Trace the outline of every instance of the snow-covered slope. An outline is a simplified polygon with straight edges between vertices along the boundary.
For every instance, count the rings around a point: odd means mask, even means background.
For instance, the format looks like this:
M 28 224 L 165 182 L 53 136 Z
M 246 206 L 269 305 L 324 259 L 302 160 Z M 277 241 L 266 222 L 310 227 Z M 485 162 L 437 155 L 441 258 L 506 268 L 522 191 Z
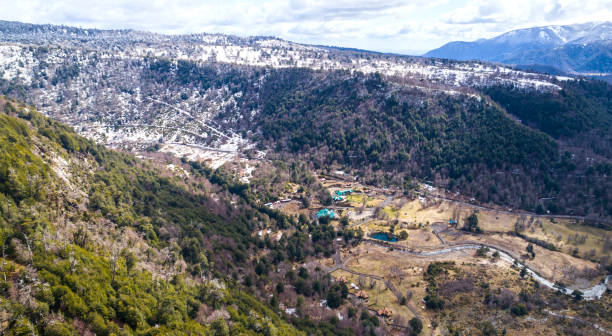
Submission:
M 557 90 L 556 77 L 519 71 L 506 67 L 480 62 L 456 62 L 343 50 L 303 45 L 269 37 L 240 37 L 212 34 L 198 34 L 173 36 L 127 30 L 97 30 L 48 25 L 35 25 L 2 21 L 0 25 L 0 77 L 5 79 L 4 91 L 22 95 L 46 114 L 75 126 L 79 132 L 97 140 L 118 147 L 163 148 L 190 145 L 189 150 L 213 148 L 227 153 L 249 145 L 244 138 L 246 134 L 236 135 L 228 125 L 253 118 L 259 112 L 258 107 L 243 103 L 256 101 L 258 87 L 266 78 L 265 69 L 301 67 L 321 71 L 346 71 L 350 73 L 379 73 L 398 85 L 414 87 L 420 90 L 457 94 L 478 95 L 479 88 L 501 83 L 538 90 Z M 210 73 L 203 80 L 201 72 L 195 78 L 191 66 L 206 67 Z M 171 84 L 166 77 L 171 76 L 182 79 Z

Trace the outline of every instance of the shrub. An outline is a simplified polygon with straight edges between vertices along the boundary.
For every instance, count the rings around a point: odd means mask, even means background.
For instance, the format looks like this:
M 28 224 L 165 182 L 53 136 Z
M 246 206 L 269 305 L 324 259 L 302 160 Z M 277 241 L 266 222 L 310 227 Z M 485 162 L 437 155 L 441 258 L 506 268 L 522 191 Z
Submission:
M 442 285 L 440 285 L 439 291 L 441 295 L 448 298 L 453 296 L 457 293 L 464 292 L 471 292 L 474 288 L 474 279 L 470 277 L 466 277 L 458 280 L 444 282 Z
M 426 303 L 426 308 L 434 310 L 442 310 L 444 307 L 444 301 L 437 296 L 437 294 L 429 294 L 431 295 L 427 295 L 424 299 Z
M 356 308 L 355 308 L 351 306 L 352 307 L 349 307 L 347 311 L 348 317 L 348 318 L 352 318 L 356 316 L 357 311 Z
M 327 298 L 327 304 L 330 308 L 335 309 L 339 307 L 342 303 L 342 299 L 340 294 L 336 291 L 330 290 L 327 295 L 326 300 Z
M 490 321 L 484 321 L 486 322 L 482 322 L 479 327 L 480 328 L 483 335 L 486 336 L 494 336 L 498 334 L 497 330 L 492 324 Z
M 521 303 L 516 303 L 511 309 L 511 313 L 517 316 L 523 316 L 527 314 L 528 313 L 527 309 L 525 305 Z
M 222 318 L 217 318 L 211 325 L 211 327 L 212 335 L 219 336 L 228 336 L 230 335 L 230 331 L 225 320 Z
M 435 277 L 436 276 L 443 273 L 446 273 L 448 269 L 453 267 L 455 263 L 452 261 L 450 262 L 434 262 L 428 265 L 428 267 L 426 273 L 427 275 Z
M 29 321 L 25 318 L 21 317 L 15 321 L 13 325 L 10 329 L 7 335 L 12 336 L 24 336 L 35 335 L 37 334 L 35 329 L 31 322 Z
M 131 306 L 125 308 L 118 311 L 118 317 L 123 321 L 127 323 L 131 328 L 136 329 L 144 325 L 144 318 L 141 312 L 136 308 Z M 159 318 L 160 322 L 165 324 L 170 322 L 174 320 L 174 316 L 172 316 L 173 308 L 165 306 L 162 310 Z
M 415 317 L 409 321 L 409 324 L 412 330 L 418 334 L 422 331 L 423 325 L 422 321 L 419 318 Z
M 47 324 L 44 329 L 44 332 L 45 336 L 67 336 L 76 335 L 70 329 L 67 325 L 61 322 L 56 321 Z
M 55 299 L 55 303 L 61 310 L 65 311 L 68 316 L 75 317 L 79 317 L 83 318 L 87 312 L 87 307 L 81 298 L 73 292 L 66 286 L 61 285 L 59 286 L 55 286 L 52 288 L 52 292 Z
M 478 217 L 476 211 L 466 218 L 466 220 L 465 225 L 463 229 L 463 230 L 475 233 L 481 233 L 482 231 L 480 227 L 479 226 L 479 222 Z
M 308 270 L 306 268 L 302 267 L 300 267 L 298 274 L 301 278 L 307 279 L 309 275 L 308 274 Z
M 103 317 L 100 314 L 96 313 L 90 313 L 88 317 L 89 323 L 91 327 L 93 332 L 97 335 L 101 336 L 105 336 L 108 335 L 108 332 L 106 324 Z
M 494 295 L 489 299 L 489 303 L 494 305 L 502 309 L 506 309 L 510 307 L 516 300 L 516 296 L 512 291 L 505 289 L 501 289 L 499 293 L 500 294 Z

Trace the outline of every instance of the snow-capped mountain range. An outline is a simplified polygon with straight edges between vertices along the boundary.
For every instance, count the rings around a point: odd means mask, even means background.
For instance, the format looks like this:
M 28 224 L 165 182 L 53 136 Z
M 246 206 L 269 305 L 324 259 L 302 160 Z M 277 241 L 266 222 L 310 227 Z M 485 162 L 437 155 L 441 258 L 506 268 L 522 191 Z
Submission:
M 504 43 L 517 45 L 531 43 L 538 43 L 544 46 L 560 46 L 569 43 L 588 43 L 608 40 L 612 39 L 612 22 L 605 22 L 601 23 L 590 23 L 561 26 L 553 26 L 537 27 L 511 31 L 491 39 L 489 41 L 502 44 Z
M 529 66 L 551 66 L 567 73 L 586 74 L 607 74 L 612 73 L 612 22 L 594 22 L 574 25 L 536 27 L 511 31 L 490 39 L 482 39 L 471 42 L 451 42 L 429 52 L 424 56 L 461 60 L 485 60 L 510 64 Z

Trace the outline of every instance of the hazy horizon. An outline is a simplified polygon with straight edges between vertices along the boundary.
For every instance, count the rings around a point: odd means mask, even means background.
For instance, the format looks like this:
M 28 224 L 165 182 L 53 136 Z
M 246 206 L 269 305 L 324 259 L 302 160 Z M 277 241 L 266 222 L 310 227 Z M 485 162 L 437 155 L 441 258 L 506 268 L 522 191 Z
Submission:
M 52 24 L 101 29 L 132 29 L 167 34 L 218 33 L 241 36 L 275 36 L 292 42 L 363 49 L 382 52 L 419 55 L 452 41 L 471 41 L 483 38 L 489 38 L 511 30 L 538 26 L 571 24 L 595 21 L 607 21 L 612 15 L 612 7 L 609 0 L 600 0 L 587 2 L 550 0 L 518 0 L 510 4 L 503 1 L 451 0 L 435 0 L 423 5 L 416 1 L 337 1 L 332 4 L 322 0 L 295 0 L 284 2 L 276 0 L 256 1 L 229 0 L 222 3 L 190 0 L 172 1 L 161 0 L 151 1 L 95 0 L 85 4 L 76 0 L 45 1 L 39 0 L 27 0 L 19 3 L 0 1 L 0 19 L 38 24 Z

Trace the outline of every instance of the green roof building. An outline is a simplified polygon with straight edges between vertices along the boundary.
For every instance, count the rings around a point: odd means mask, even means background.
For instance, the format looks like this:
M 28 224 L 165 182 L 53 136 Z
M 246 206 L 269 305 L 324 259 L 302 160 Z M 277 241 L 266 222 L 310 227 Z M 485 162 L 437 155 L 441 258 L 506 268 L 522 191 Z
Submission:
M 316 213 L 317 218 L 328 217 L 332 219 L 335 218 L 336 215 L 334 211 L 332 210 L 326 209 L 322 209 Z
M 343 191 L 338 190 L 334 193 L 339 196 L 343 196 L 350 195 L 353 191 L 352 189 L 348 189 L 346 190 L 341 190 Z

